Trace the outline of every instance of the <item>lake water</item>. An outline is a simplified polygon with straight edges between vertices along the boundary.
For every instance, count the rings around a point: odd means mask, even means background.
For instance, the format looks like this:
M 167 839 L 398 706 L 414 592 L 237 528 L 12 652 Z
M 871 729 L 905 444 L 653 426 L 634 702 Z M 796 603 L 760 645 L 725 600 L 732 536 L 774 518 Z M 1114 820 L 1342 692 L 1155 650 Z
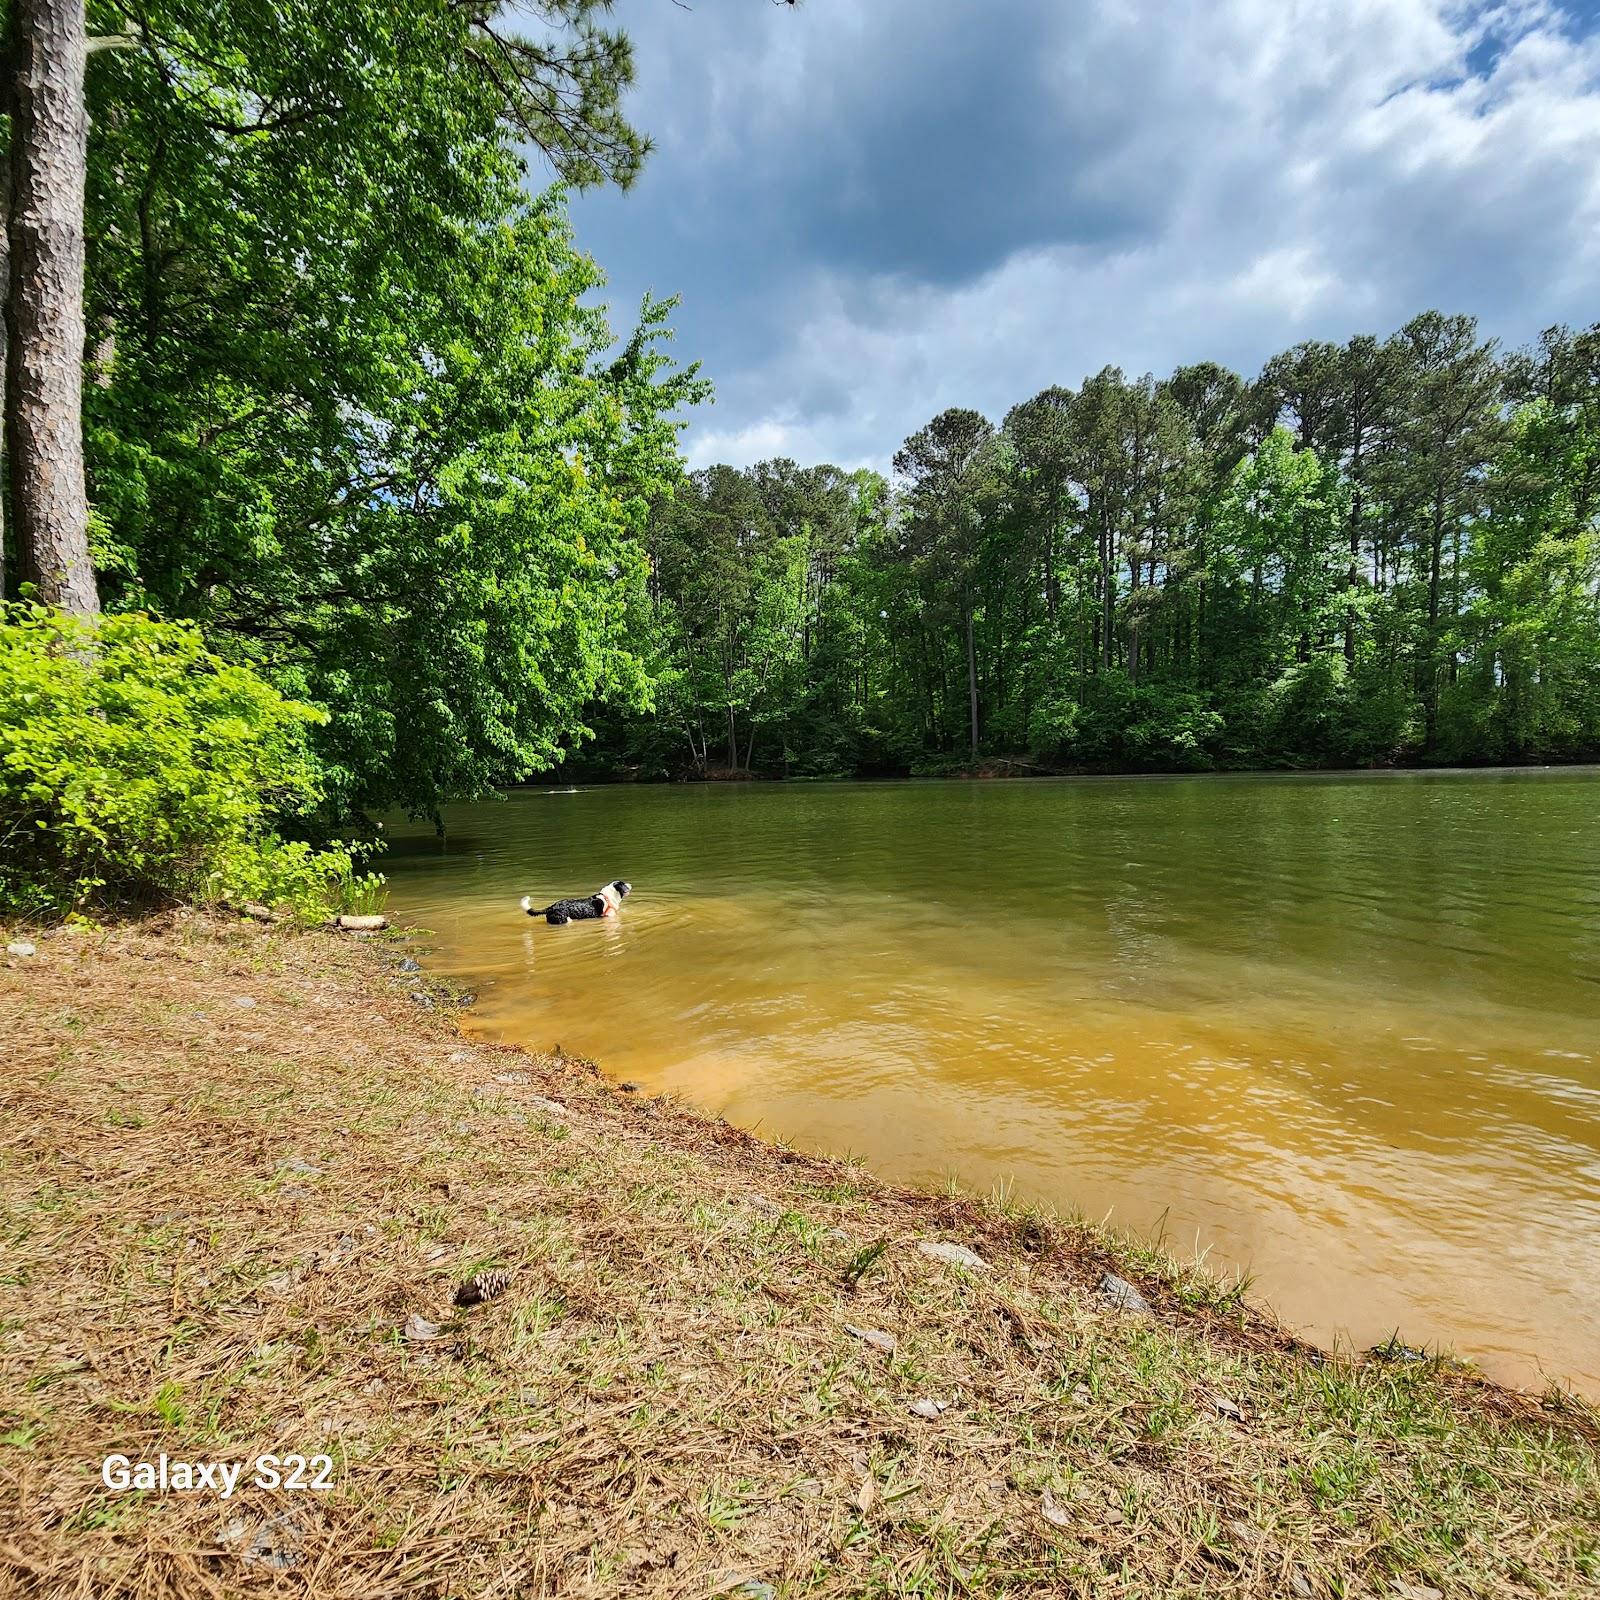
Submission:
M 1510 1382 L 1561 1378 L 1600 1391 L 1600 771 L 1565 771 L 664 787 L 514 793 L 506 801 L 451 810 L 443 842 L 423 828 L 393 828 L 391 911 L 436 933 L 435 967 L 476 987 L 475 1029 L 596 1059 L 611 1076 L 668 1091 L 795 1146 L 859 1155 L 891 1177 L 993 1187 L 1134 1230 L 1256 1276 L 1254 1295 L 1317 1341 L 1364 1347 L 1387 1337 L 1454 1348 Z M 517 910 L 524 891 L 540 904 L 620 876 L 636 885 L 618 920 L 553 928 Z

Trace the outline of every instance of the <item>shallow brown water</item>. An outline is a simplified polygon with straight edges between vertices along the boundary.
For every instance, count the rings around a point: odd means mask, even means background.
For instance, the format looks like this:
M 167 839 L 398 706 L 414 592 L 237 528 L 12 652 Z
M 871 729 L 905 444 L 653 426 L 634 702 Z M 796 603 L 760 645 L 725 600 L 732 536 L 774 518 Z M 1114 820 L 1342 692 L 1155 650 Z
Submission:
M 992 1186 L 1119 1224 L 1256 1275 L 1255 1295 L 1319 1342 L 1365 1346 L 1389 1336 L 1453 1348 L 1511 1382 L 1560 1377 L 1600 1394 L 1600 770 L 857 785 L 774 785 L 536 791 L 447 813 L 448 837 L 398 828 L 388 870 L 395 914 L 437 933 L 435 966 L 477 987 L 476 1025 L 491 1034 L 597 1058 L 611 1075 L 668 1091 L 799 1146 L 854 1153 L 891 1177 Z M 554 928 L 522 916 L 515 901 L 585 892 L 617 875 L 637 886 L 619 921 Z

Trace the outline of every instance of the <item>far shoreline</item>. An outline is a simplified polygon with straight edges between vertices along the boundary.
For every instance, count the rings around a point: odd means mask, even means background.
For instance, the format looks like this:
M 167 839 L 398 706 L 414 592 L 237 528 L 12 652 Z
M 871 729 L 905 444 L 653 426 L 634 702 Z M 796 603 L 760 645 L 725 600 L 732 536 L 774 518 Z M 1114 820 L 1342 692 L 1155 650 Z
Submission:
M 1600 773 L 1600 756 L 1564 762 L 1538 762 L 1432 765 L 1417 763 L 1359 767 L 1336 766 L 1268 767 L 1210 767 L 1190 769 L 1080 769 L 1008 771 L 961 769 L 951 771 L 806 775 L 735 772 L 717 769 L 709 773 L 646 777 L 559 771 L 498 786 L 496 793 L 559 792 L 575 789 L 707 787 L 737 789 L 800 786 L 908 785 L 947 782 L 977 783 L 1171 781 L 1202 779 L 1400 778 L 1417 777 L 1512 776 L 1564 773 Z

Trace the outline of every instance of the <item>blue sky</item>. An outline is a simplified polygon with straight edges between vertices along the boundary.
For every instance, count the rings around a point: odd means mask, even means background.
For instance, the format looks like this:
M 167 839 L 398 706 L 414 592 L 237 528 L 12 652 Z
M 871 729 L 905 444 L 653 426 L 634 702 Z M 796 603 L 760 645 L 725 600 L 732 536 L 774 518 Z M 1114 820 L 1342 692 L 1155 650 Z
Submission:
M 758 0 L 617 0 L 616 19 L 634 36 L 639 73 L 629 110 L 658 146 L 634 190 L 575 197 L 578 240 L 608 272 L 616 322 L 625 322 L 645 290 L 680 295 L 675 354 L 702 362 L 718 393 L 684 434 L 692 464 L 774 457 L 884 467 L 901 439 L 946 405 L 975 405 L 993 418 L 1050 383 L 1073 383 L 1110 362 L 1136 373 L 1211 357 L 1252 375 L 1268 355 L 1300 339 L 1387 331 L 1426 306 L 1478 314 L 1486 331 L 1519 344 L 1553 321 L 1600 321 L 1600 0 L 1454 4 L 1420 0 L 807 0 L 795 9 Z

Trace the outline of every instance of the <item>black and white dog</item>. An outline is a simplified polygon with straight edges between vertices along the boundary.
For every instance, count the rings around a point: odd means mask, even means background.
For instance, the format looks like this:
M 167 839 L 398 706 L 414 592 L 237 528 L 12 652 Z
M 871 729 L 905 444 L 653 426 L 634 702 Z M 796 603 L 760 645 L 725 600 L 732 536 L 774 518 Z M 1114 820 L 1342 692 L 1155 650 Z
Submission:
M 560 899 L 545 907 L 535 907 L 530 896 L 523 896 L 520 902 L 521 907 L 529 916 L 544 916 L 551 925 L 562 925 L 574 920 L 589 920 L 614 916 L 622 899 L 631 892 L 631 886 L 626 880 L 614 880 L 589 897 Z

